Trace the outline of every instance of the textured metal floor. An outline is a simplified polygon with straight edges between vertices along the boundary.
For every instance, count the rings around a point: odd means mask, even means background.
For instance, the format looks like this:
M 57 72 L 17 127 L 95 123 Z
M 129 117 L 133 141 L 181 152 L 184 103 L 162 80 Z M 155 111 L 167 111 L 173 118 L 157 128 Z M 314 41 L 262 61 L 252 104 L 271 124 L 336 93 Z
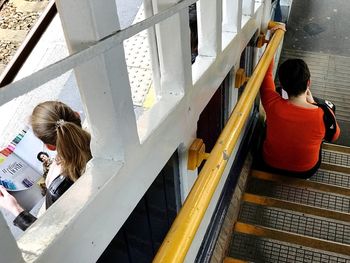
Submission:
M 269 181 L 264 181 L 252 179 L 247 190 L 250 193 L 257 194 L 269 197 L 277 198 L 283 200 L 301 204 L 304 204 L 325 209 L 342 212 L 350 213 L 350 197 L 346 197 L 332 193 L 322 192 L 314 190 L 310 190 L 306 188 L 301 188 L 288 185 L 277 184 L 273 182 Z
M 350 177 L 348 174 L 344 174 L 344 173 L 320 169 L 317 173 L 316 175 L 311 178 L 310 177 L 310 181 L 313 181 L 328 184 L 339 186 L 347 188 L 350 188 Z
M 236 258 L 243 258 L 247 261 L 241 261 L 244 262 L 271 263 L 313 263 L 317 262 L 328 263 L 349 263 L 350 259 L 341 255 L 333 254 L 326 254 L 321 251 L 298 246 L 279 241 L 275 241 L 270 239 L 258 238 L 254 236 L 242 234 L 239 234 L 234 236 L 231 249 L 233 251 L 232 256 Z
M 246 223 L 259 225 L 267 227 L 271 227 L 276 229 L 323 239 L 341 243 L 350 244 L 350 223 L 339 222 L 324 218 L 286 210 L 277 208 L 273 208 L 249 203 L 244 203 L 240 212 L 240 221 Z
M 231 259 L 243 262 L 350 262 L 350 193 L 349 189 L 350 174 L 324 169 L 320 169 L 315 176 L 308 180 L 285 178 L 280 176 L 270 177 L 267 172 L 260 175 L 253 170 L 248 183 L 241 206 L 238 221 L 235 226 L 229 254 L 230 260 L 224 262 L 236 262 Z M 350 171 L 350 148 L 334 146 L 327 144 L 323 150 L 323 162 L 334 170 L 338 167 Z M 278 231 L 267 237 L 262 233 L 271 231 Z M 299 211 L 291 209 L 291 206 L 305 207 Z M 306 238 L 304 245 L 300 244 L 298 240 Z M 336 246 L 327 251 L 329 242 L 329 247 Z M 273 202 L 262 201 L 267 199 Z M 314 209 L 318 210 L 315 214 Z M 283 204 L 276 205 L 279 202 Z M 307 242 L 311 243 L 310 247 Z M 249 196 L 253 198 L 244 197 Z

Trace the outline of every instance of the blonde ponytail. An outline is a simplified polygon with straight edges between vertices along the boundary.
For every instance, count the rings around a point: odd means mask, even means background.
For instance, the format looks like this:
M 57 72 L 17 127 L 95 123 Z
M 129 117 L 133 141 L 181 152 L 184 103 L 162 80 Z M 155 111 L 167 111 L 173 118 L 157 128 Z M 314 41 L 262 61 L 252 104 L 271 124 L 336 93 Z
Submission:
M 31 124 L 35 135 L 46 144 L 56 146 L 57 156 L 60 161 L 63 175 L 67 176 L 73 181 L 77 180 L 85 170 L 86 163 L 91 159 L 90 142 L 90 134 L 81 128 L 81 121 L 79 115 L 64 103 L 56 101 L 47 101 L 40 104 L 35 107 L 31 116 Z
M 90 140 L 90 135 L 80 127 L 73 123 L 69 122 L 64 122 L 57 129 L 57 134 L 56 147 L 57 153 L 60 158 L 63 169 L 63 174 L 67 174 L 73 181 L 77 180 L 84 171 L 86 164 L 91 158 L 90 147 L 89 148 Z

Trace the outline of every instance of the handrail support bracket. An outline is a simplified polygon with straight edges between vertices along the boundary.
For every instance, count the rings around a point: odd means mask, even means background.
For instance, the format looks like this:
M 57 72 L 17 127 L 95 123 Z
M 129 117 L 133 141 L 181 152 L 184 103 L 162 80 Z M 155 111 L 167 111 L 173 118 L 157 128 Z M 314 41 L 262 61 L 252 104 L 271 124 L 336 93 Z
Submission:
M 209 157 L 209 153 L 206 153 L 205 150 L 205 145 L 202 139 L 196 138 L 191 145 L 189 149 L 188 156 L 188 164 L 187 166 L 188 170 L 194 170 L 200 166 L 203 161 L 204 160 L 205 160 Z

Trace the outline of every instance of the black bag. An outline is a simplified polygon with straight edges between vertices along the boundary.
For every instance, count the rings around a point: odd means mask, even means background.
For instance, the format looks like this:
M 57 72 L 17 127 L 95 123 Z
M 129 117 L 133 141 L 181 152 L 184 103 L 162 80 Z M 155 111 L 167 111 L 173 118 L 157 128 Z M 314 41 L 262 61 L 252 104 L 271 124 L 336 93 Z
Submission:
M 336 119 L 334 113 L 335 115 L 335 111 L 336 107 L 332 102 L 314 97 L 315 105 L 316 105 L 321 108 L 324 112 L 324 116 L 323 118 L 326 130 L 325 137 L 323 138 L 327 141 L 331 142 L 335 133 L 336 133 L 337 125 Z M 331 110 L 332 111 L 334 112 L 332 114 Z

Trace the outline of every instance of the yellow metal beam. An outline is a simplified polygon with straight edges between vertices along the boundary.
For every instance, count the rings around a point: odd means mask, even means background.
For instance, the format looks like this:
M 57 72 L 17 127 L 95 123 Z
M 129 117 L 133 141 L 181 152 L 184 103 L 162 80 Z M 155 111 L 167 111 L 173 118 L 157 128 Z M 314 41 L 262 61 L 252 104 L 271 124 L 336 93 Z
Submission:
M 270 42 L 265 51 L 248 82 L 225 127 L 219 137 L 210 155 L 191 190 L 160 248 L 153 262 L 163 263 L 166 262 L 183 262 L 195 236 L 204 215 L 207 209 L 231 154 L 241 133 L 243 127 L 247 120 L 256 96 L 269 66 L 280 43 L 284 35 L 284 30 L 278 29 L 274 34 Z

